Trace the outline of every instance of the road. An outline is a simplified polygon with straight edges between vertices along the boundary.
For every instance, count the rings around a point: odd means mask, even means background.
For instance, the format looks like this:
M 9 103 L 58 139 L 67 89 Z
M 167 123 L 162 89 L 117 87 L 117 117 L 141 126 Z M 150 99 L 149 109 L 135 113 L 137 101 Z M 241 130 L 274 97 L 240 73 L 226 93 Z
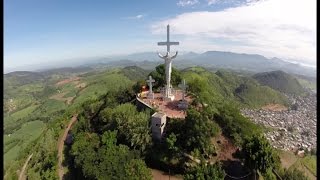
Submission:
M 63 178 L 64 172 L 64 168 L 62 164 L 63 160 L 63 153 L 64 147 L 64 143 L 67 137 L 69 131 L 75 122 L 76 122 L 78 114 L 74 114 L 72 118 L 64 132 L 60 137 L 58 141 L 58 171 L 59 179 L 62 180 Z
M 25 173 L 24 173 L 28 163 L 33 155 L 33 152 L 27 159 L 22 169 L 21 170 L 19 177 L 19 180 L 25 180 L 26 178 Z

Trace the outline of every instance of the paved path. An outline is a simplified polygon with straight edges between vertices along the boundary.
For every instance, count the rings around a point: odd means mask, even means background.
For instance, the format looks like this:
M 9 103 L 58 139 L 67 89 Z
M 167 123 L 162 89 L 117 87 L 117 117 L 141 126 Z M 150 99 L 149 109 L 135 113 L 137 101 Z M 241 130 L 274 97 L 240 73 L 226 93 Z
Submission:
M 59 179 L 62 180 L 63 178 L 64 172 L 63 170 L 64 168 L 62 164 L 63 160 L 63 153 L 64 147 L 64 143 L 67 137 L 69 131 L 75 122 L 76 122 L 78 114 L 75 114 L 72 118 L 64 132 L 62 136 L 61 135 L 58 141 L 58 171 Z
M 21 171 L 19 176 L 19 180 L 25 180 L 26 178 L 25 173 L 24 173 L 28 163 L 33 155 L 33 152 L 27 159 Z

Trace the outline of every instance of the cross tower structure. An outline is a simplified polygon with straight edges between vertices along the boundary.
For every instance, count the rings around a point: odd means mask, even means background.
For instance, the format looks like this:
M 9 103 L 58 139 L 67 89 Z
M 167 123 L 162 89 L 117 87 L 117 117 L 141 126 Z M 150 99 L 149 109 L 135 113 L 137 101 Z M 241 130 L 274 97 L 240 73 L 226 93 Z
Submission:
M 177 56 L 178 53 L 177 50 L 173 56 L 170 55 L 170 46 L 173 45 L 179 45 L 179 42 L 170 42 L 170 27 L 171 26 L 167 25 L 167 41 L 165 42 L 158 42 L 158 45 L 161 46 L 167 46 L 167 50 L 166 55 L 161 55 L 159 52 L 158 55 L 159 57 L 165 60 L 165 69 L 166 79 L 165 94 L 164 99 L 166 100 L 170 100 L 170 101 L 174 100 L 174 96 L 172 93 L 171 77 L 171 73 L 172 69 L 171 68 L 172 64 L 172 60 Z

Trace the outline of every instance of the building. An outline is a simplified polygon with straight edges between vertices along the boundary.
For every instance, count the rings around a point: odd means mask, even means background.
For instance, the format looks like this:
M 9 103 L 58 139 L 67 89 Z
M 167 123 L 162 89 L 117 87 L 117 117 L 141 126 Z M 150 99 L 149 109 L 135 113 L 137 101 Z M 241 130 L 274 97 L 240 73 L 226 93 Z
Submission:
M 162 139 L 165 126 L 166 126 L 166 114 L 159 112 L 157 112 L 153 114 L 151 120 L 152 131 L 152 135 L 153 139 L 160 140 Z

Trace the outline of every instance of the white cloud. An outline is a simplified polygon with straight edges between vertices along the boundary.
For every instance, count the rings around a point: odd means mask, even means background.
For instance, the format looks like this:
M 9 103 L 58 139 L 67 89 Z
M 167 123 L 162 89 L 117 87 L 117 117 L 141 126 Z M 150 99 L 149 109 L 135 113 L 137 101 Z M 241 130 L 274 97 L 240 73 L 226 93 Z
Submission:
M 181 0 L 176 4 L 179 6 L 183 6 L 181 7 L 187 6 L 191 6 L 196 4 L 200 2 L 197 0 Z
M 141 19 L 145 17 L 145 15 L 141 14 L 139 14 L 139 15 L 127 17 L 126 19 Z
M 187 37 L 192 38 L 194 46 L 199 46 L 206 50 L 215 50 L 213 48 L 228 51 L 240 51 L 244 53 L 256 53 L 271 57 L 276 56 L 282 58 L 287 58 L 300 60 L 306 63 L 316 64 L 316 0 L 308 0 L 302 2 L 298 0 L 264 0 L 258 1 L 252 0 L 248 0 L 248 5 L 232 8 L 216 12 L 206 12 L 206 11 L 186 13 L 177 16 L 166 20 L 154 23 L 151 28 L 153 34 L 164 34 L 166 24 L 171 24 L 171 34 L 178 34 Z M 236 44 L 228 45 L 228 43 L 223 43 L 213 42 L 217 38 L 221 38 L 226 41 L 237 42 Z M 190 51 L 194 49 L 182 49 Z M 187 43 L 182 41 L 180 44 Z
M 210 5 L 215 4 L 220 0 L 207 0 L 209 6 Z

